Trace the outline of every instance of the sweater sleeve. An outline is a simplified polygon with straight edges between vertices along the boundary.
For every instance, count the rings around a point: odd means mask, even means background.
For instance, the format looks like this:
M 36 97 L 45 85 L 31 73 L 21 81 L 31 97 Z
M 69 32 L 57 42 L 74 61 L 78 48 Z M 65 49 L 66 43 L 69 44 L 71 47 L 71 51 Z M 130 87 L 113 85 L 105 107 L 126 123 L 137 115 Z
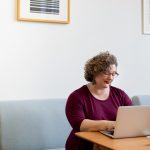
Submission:
M 80 131 L 80 127 L 81 123 L 85 118 L 84 108 L 83 104 L 82 99 L 77 93 L 72 93 L 68 98 L 66 105 L 66 115 L 69 122 L 72 127 L 76 132 Z
M 123 105 L 126 106 L 132 106 L 132 104 L 133 106 L 132 101 L 127 94 L 123 91 L 123 95 L 122 93 L 123 99 L 122 98 L 123 102 Z

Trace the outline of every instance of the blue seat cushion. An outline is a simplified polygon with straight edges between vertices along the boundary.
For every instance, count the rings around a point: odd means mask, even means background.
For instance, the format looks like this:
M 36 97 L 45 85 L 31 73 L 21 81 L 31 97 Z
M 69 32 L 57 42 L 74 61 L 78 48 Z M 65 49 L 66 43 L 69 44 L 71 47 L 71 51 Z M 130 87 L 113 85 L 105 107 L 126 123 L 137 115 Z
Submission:
M 65 150 L 65 148 L 57 148 L 55 149 L 43 149 L 46 150 Z

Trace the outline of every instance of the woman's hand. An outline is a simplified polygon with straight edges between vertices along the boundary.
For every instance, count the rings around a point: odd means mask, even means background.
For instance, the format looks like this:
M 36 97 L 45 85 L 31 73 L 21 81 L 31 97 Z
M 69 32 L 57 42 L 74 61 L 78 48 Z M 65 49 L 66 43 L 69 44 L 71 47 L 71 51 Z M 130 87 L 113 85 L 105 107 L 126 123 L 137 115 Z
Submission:
M 101 124 L 103 125 L 100 126 L 100 130 L 108 130 L 109 131 L 114 130 L 115 126 L 115 121 L 101 120 Z

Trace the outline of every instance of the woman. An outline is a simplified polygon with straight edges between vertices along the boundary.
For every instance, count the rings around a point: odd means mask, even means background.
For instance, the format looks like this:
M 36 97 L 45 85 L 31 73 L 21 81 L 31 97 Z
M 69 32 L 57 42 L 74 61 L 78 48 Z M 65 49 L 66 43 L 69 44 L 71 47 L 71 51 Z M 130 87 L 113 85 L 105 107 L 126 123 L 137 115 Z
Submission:
M 113 130 L 115 126 L 115 122 L 116 118 L 117 110 L 119 106 L 125 106 L 132 105 L 131 99 L 129 97 L 125 92 L 118 88 L 111 86 L 111 84 L 115 77 L 118 75 L 117 70 L 117 58 L 112 54 L 107 51 L 106 52 L 102 52 L 94 57 L 88 60 L 84 67 L 85 71 L 84 75 L 85 79 L 89 82 L 87 85 L 84 85 L 70 94 L 67 101 L 66 106 L 66 114 L 67 118 L 73 129 L 70 134 L 67 140 L 66 145 L 66 150 L 92 150 L 93 146 L 91 142 L 86 141 L 75 136 L 74 132 L 85 131 L 92 131 L 109 130 Z

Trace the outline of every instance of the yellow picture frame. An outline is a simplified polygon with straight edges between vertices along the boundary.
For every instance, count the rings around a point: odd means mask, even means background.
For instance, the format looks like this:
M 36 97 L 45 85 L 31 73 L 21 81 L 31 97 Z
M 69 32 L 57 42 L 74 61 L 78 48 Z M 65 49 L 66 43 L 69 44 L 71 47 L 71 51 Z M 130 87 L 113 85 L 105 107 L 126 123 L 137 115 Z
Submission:
M 59 23 L 66 24 L 70 23 L 70 0 L 17 0 L 17 20 L 20 21 L 42 22 L 53 23 Z

